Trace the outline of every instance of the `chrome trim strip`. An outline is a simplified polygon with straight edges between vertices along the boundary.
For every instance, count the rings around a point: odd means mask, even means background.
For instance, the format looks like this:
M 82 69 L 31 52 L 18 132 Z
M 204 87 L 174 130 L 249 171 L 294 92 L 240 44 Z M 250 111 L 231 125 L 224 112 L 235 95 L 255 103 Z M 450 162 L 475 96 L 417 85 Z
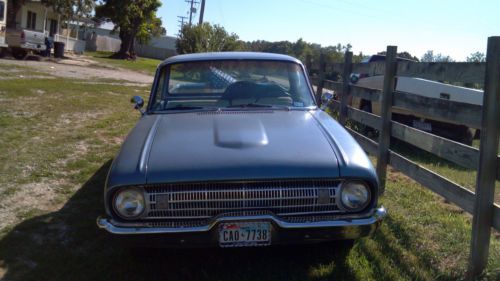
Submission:
M 146 234 L 178 233 L 197 232 L 205 232 L 209 231 L 217 225 L 224 222 L 237 221 L 254 221 L 259 220 L 272 221 L 281 228 L 286 229 L 317 228 L 340 227 L 351 227 L 371 225 L 381 221 L 387 214 L 385 207 L 381 207 L 376 209 L 373 215 L 366 218 L 342 220 L 330 221 L 324 221 L 304 223 L 294 223 L 286 222 L 274 216 L 270 215 L 245 216 L 227 217 L 219 217 L 206 226 L 194 227 L 165 228 L 141 227 L 131 227 L 117 226 L 114 221 L 102 217 L 97 218 L 97 224 L 99 228 L 104 229 L 112 234 L 123 235 Z
M 147 170 L 147 164 L 150 156 L 150 152 L 154 141 L 154 138 L 156 134 L 159 127 L 160 122 L 162 121 L 162 117 L 157 117 L 152 126 L 147 137 L 143 146 L 138 167 L 139 171 L 144 174 L 146 174 Z

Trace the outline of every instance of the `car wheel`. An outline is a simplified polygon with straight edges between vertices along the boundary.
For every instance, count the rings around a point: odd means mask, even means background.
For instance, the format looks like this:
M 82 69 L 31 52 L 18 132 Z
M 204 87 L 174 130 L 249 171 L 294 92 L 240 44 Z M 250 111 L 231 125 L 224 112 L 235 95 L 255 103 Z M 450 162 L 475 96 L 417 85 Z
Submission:
M 470 129 L 466 129 L 463 136 L 462 140 L 462 144 L 463 143 L 467 145 L 472 146 L 474 138 L 474 134 L 473 133 Z
M 5 48 L 0 48 L 0 58 L 3 58 L 4 57 L 6 52 Z
M 27 56 L 27 52 L 25 50 L 21 49 L 13 49 L 12 52 L 13 57 L 18 60 L 22 60 Z
M 451 139 L 464 144 L 471 146 L 473 142 L 474 136 L 472 130 L 464 126 L 460 126 L 459 128 L 456 128 L 456 134 L 450 137 Z
M 360 127 L 361 133 L 368 137 L 369 138 L 373 138 L 376 136 L 376 132 L 375 129 L 371 128 L 371 127 L 364 125 L 360 123 Z M 366 112 L 372 113 L 371 106 L 372 105 L 366 104 L 365 104 L 359 109 Z

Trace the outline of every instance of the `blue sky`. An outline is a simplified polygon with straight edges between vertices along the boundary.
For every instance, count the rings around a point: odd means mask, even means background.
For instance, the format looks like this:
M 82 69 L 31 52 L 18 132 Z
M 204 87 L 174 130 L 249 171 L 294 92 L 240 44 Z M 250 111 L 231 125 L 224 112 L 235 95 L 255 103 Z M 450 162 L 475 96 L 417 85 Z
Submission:
M 205 21 L 222 25 L 227 31 L 237 33 L 242 40 L 251 41 L 260 39 L 271 41 L 287 40 L 292 41 L 302 38 L 308 42 L 321 44 L 322 46 L 351 43 L 354 53 L 372 54 L 386 49 L 386 45 L 397 45 L 399 51 L 407 51 L 420 58 L 427 49 L 450 56 L 456 60 L 464 60 L 469 54 L 477 51 L 486 52 L 487 37 L 496 35 L 500 37 L 500 0 L 385 0 L 213 0 L 206 0 Z M 159 14 L 170 36 L 178 33 L 178 16 L 188 16 L 189 4 L 182 0 L 163 0 Z M 197 23 L 199 14 L 195 14 L 193 21 Z

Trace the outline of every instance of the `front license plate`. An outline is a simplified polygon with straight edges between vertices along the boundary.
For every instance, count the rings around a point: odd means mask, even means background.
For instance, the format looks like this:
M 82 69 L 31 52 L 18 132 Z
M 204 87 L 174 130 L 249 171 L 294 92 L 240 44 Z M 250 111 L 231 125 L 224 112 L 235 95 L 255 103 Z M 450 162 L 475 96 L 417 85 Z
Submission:
M 430 123 L 420 121 L 416 120 L 413 120 L 413 127 L 420 130 L 428 132 L 431 132 L 432 130 L 432 124 Z
M 268 222 L 233 222 L 231 223 L 221 223 L 219 230 L 219 245 L 222 247 L 243 247 L 262 246 L 266 246 L 271 244 L 271 224 Z

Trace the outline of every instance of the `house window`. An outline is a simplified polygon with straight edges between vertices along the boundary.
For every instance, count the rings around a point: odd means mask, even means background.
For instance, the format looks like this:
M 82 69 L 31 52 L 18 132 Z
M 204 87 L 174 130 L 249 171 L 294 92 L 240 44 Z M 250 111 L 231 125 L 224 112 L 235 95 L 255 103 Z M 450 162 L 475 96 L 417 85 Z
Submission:
M 29 11 L 28 10 L 27 17 L 27 27 L 25 28 L 35 30 L 36 28 L 36 13 Z

